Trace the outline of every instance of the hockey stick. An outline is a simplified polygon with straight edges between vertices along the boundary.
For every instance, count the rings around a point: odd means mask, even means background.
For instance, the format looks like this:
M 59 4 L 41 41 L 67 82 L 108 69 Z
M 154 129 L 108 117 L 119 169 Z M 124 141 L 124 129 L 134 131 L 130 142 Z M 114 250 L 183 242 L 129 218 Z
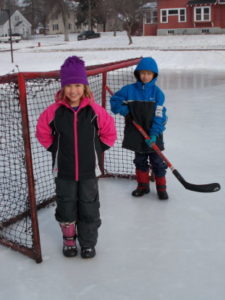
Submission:
M 219 183 L 201 184 L 199 185 L 190 183 L 186 181 L 178 171 L 179 170 L 175 169 L 171 162 L 168 160 L 155 143 L 150 147 L 163 159 L 163 160 L 166 164 L 171 170 L 174 175 L 186 189 L 197 192 L 201 192 L 206 193 L 219 191 L 220 189 L 220 185 Z M 132 121 L 133 124 L 136 128 L 142 135 L 145 139 L 150 139 L 149 135 L 148 135 L 142 127 L 133 120 Z M 112 96 L 113 94 L 113 93 L 111 89 L 106 85 L 105 88 Z
M 206 193 L 219 191 L 220 189 L 220 185 L 219 183 L 201 184 L 193 184 L 186 181 L 178 171 L 179 170 L 175 169 L 171 162 L 168 160 L 155 143 L 154 142 L 151 146 L 151 147 L 163 160 L 166 164 L 171 170 L 174 175 L 186 189 L 197 192 L 201 192 Z M 133 120 L 132 121 L 133 125 L 137 128 L 138 131 L 142 134 L 145 139 L 150 139 L 150 138 L 143 128 Z

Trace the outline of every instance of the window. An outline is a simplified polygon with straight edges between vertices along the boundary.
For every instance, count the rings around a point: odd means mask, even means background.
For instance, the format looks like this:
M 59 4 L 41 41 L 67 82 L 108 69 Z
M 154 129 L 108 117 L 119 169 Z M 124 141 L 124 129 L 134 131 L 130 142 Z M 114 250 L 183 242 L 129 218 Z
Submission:
M 219 4 L 225 4 L 225 0 L 219 0 Z
M 147 24 L 151 23 L 151 15 L 150 11 L 148 12 L 146 12 L 145 15 L 145 24 Z
M 209 7 L 195 7 L 194 10 L 194 21 L 198 22 L 211 21 L 211 8 Z
M 179 22 L 186 22 L 186 9 L 180 9 L 179 20 Z
M 161 23 L 168 23 L 168 16 L 167 12 L 169 11 L 166 10 L 161 10 Z
M 153 24 L 157 23 L 157 10 L 150 10 L 146 12 L 145 13 L 145 24 Z
M 157 23 L 158 21 L 158 16 L 157 9 L 155 10 L 153 10 L 153 23 Z
M 168 23 L 168 17 L 173 16 L 178 16 L 178 22 L 186 22 L 186 8 L 179 8 L 177 9 L 162 9 L 161 12 L 161 23 Z
M 170 9 L 169 11 L 168 9 L 168 14 L 171 15 L 178 15 L 178 10 L 176 9 L 174 10 Z
M 53 31 L 55 31 L 59 30 L 59 25 L 57 24 L 53 24 L 52 27 Z

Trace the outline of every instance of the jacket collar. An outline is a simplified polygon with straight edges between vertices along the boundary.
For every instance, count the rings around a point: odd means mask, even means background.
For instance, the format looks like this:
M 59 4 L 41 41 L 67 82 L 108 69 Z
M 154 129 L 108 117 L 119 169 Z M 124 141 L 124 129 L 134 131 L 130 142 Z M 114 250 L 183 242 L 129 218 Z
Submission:
M 155 85 L 155 83 L 157 79 L 158 78 L 154 78 L 153 80 L 145 84 L 144 84 L 140 81 L 138 81 L 135 83 L 137 87 L 137 88 L 142 89 L 146 89 L 150 88 Z
M 61 96 L 61 91 L 58 91 L 55 96 L 55 102 L 59 104 L 59 105 L 63 105 L 71 109 L 71 107 L 65 100 L 61 99 L 60 94 Z M 94 99 L 92 99 L 85 97 L 85 99 L 84 97 L 80 103 L 79 107 L 78 111 L 79 110 L 84 107 L 89 105 L 90 104 L 94 102 Z

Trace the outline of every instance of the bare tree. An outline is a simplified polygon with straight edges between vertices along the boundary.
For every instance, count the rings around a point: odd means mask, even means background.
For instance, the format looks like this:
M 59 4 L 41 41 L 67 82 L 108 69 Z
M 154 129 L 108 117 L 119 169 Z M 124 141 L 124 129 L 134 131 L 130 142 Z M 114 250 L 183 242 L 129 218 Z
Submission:
M 33 34 L 34 32 L 37 27 L 41 22 L 46 28 L 47 19 L 49 14 L 50 14 L 53 10 L 55 15 L 57 15 L 62 14 L 62 18 L 64 27 L 64 39 L 65 41 L 69 41 L 69 34 L 68 17 L 69 13 L 71 10 L 72 1 L 68 0 L 47 0 L 49 1 L 43 0 L 23 0 L 24 5 L 22 9 L 24 14 L 31 23 L 32 24 Z
M 15 0 L 0 0 L 0 8 L 3 9 L 10 9 L 12 11 L 17 9 L 18 8 L 17 1 Z
M 129 41 L 129 45 L 133 43 L 131 34 L 133 28 L 137 23 L 142 22 L 142 8 L 145 3 L 150 2 L 147 0 L 131 0 L 133 1 L 127 0 L 114 0 L 112 3 L 112 7 L 115 11 L 116 12 L 118 17 L 123 23 L 124 29 L 126 30 Z
M 73 11 L 74 7 L 73 5 L 73 1 L 69 0 L 54 0 L 54 3 L 56 7 L 56 13 L 57 13 L 61 12 L 62 16 L 62 18 L 64 26 L 64 39 L 65 41 L 69 41 L 69 30 L 68 17 L 70 12 Z
M 44 0 L 38 0 L 39 2 L 38 10 L 39 14 L 38 19 L 39 23 L 37 24 L 41 24 L 43 27 L 43 33 L 46 34 L 47 32 L 47 27 L 48 17 L 51 12 L 55 2 L 54 0 L 48 0 L 47 2 Z
M 5 3 L 5 1 L 4 0 L 0 0 L 0 9 L 4 9 Z
M 46 12 L 48 12 L 48 5 L 49 3 L 45 5 L 44 2 L 44 0 L 23 0 L 23 4 L 21 8 L 22 12 L 24 15 L 30 22 L 32 26 L 32 33 L 34 34 L 36 29 L 38 25 L 41 21 L 43 10 Z
M 69 41 L 68 18 L 67 18 L 69 11 L 68 12 L 68 7 L 67 3 L 68 4 L 66 0 L 56 0 L 55 3 L 57 4 L 58 8 L 61 12 L 62 14 L 62 18 L 64 26 L 64 41 Z
M 104 0 L 83 0 L 79 2 L 77 14 L 77 25 L 79 26 L 82 24 L 87 25 L 89 30 L 93 29 L 93 27 L 97 22 L 96 14 L 99 15 L 100 13 L 98 9 L 99 9 L 98 3 L 100 3 Z
M 94 8 L 92 14 L 94 15 L 96 23 L 98 24 L 102 24 L 104 33 L 106 30 L 106 25 L 107 21 L 112 14 L 112 10 L 110 6 L 111 4 L 111 0 L 95 0 L 96 2 L 96 4 Z

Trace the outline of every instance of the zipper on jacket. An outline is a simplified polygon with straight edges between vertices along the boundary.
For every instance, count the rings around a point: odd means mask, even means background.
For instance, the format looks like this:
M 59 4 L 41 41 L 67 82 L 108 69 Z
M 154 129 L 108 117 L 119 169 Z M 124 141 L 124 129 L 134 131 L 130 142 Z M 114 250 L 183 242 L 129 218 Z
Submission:
M 75 161 L 75 180 L 78 181 L 79 177 L 78 172 L 79 168 L 78 157 L 78 140 L 77 123 L 77 112 L 74 112 L 74 145 Z
M 57 177 L 59 169 L 58 171 L 58 168 L 59 163 L 58 160 L 60 144 L 60 140 L 61 136 L 59 132 L 58 134 L 57 148 L 56 152 L 55 159 L 53 167 L 53 173 L 54 177 Z M 55 118 L 54 120 L 54 127 L 57 133 L 56 125 Z
M 55 157 L 55 163 L 54 161 L 53 171 L 54 177 L 57 177 L 58 173 L 58 155 L 59 151 L 60 139 L 60 135 L 59 133 L 58 138 L 57 149 Z
M 94 134 L 93 141 L 93 145 L 95 156 L 95 173 L 96 177 L 100 176 L 102 173 L 99 166 L 98 156 L 95 145 L 96 134 L 96 130 L 94 127 Z

